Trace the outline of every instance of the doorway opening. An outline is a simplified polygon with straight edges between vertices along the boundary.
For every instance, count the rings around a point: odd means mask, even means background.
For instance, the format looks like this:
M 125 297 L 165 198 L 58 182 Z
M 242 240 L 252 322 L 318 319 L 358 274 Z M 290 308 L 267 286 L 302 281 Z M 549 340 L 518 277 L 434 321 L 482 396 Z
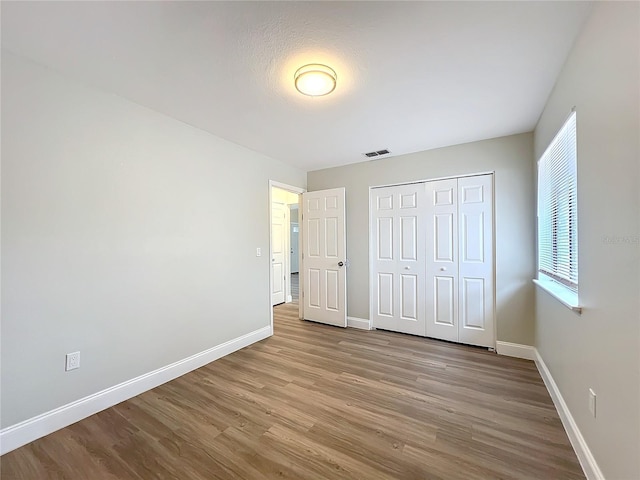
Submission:
M 299 213 L 299 207 L 304 189 L 297 187 L 270 181 L 269 195 L 270 209 L 270 297 L 271 307 L 286 304 L 289 309 L 298 310 L 298 316 L 302 318 L 301 308 L 299 304 L 300 293 L 302 290 L 300 270 L 302 260 L 300 244 L 301 240 L 301 225 Z M 273 327 L 273 310 L 272 312 L 272 329 Z
M 290 253 L 289 257 L 290 261 L 290 283 L 291 301 L 295 303 L 299 302 L 300 251 L 300 240 L 299 203 L 289 205 L 290 220 L 289 233 L 290 247 L 289 249 Z

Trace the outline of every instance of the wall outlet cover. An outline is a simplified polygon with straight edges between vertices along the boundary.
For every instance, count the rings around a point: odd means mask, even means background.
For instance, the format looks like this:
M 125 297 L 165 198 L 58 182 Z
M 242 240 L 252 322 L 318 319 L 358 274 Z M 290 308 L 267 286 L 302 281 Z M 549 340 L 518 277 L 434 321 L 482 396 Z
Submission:
M 76 369 L 80 367 L 80 352 L 78 351 L 79 352 L 68 353 L 66 356 L 66 362 L 65 371 L 68 371 Z

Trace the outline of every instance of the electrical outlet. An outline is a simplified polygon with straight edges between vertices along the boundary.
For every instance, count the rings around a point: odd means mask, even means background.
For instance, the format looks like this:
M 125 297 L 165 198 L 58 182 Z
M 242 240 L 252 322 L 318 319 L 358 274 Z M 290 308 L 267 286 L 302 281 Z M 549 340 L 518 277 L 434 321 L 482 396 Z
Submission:
M 65 371 L 69 371 L 71 370 L 78 369 L 80 366 L 80 352 L 78 351 L 79 352 L 68 353 L 66 356 L 66 362 Z
M 261 248 L 259 247 L 257 248 L 256 249 L 256 256 L 259 257 L 261 256 Z
M 589 410 L 595 419 L 596 415 L 596 394 L 590 387 L 589 392 Z

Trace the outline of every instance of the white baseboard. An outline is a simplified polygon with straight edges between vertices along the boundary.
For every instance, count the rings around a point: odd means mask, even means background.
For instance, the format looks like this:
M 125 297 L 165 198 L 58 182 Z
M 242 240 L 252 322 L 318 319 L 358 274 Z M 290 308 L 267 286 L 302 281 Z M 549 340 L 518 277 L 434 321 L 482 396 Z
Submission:
M 78 400 L 40 415 L 1 430 L 0 435 L 0 455 L 4 454 L 71 424 L 174 379 L 218 359 L 270 336 L 272 327 L 267 326 L 242 336 L 153 371 Z
M 580 463 L 587 479 L 590 480 L 606 480 L 600 469 L 587 444 L 569 410 L 551 374 L 538 351 L 534 348 L 535 356 L 535 363 L 551 397 L 567 434 Z
M 371 324 L 369 320 L 355 317 L 349 317 L 348 315 L 347 320 L 347 327 L 367 330 L 371 330 Z
M 532 346 L 501 341 L 496 341 L 496 352 L 501 355 L 525 359 L 530 360 L 536 360 L 536 349 Z

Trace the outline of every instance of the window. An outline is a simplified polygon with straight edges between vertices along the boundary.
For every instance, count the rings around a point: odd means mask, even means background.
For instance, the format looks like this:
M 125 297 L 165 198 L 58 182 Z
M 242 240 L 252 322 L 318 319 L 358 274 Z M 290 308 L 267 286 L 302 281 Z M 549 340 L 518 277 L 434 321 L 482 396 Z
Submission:
M 578 251 L 577 182 L 576 112 L 572 113 L 540 158 L 538 164 L 538 281 L 570 307 L 577 307 L 578 283 Z

